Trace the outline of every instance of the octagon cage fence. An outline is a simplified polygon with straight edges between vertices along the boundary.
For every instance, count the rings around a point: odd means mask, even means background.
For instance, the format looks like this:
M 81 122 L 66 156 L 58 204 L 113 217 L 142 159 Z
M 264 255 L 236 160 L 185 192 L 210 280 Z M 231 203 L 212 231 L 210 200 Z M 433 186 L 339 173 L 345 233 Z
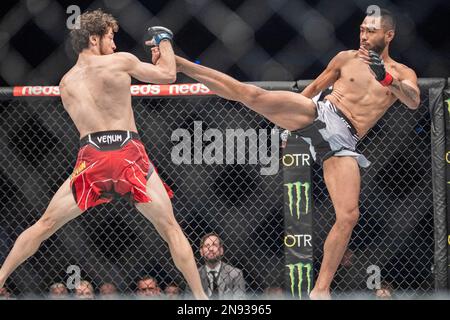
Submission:
M 204 264 L 199 252 L 200 238 L 209 231 L 219 233 L 224 245 L 224 261 L 242 270 L 246 284 L 246 298 L 261 298 L 269 287 L 288 287 L 284 280 L 283 216 L 283 180 L 282 167 L 273 174 L 261 174 L 262 163 L 249 163 L 250 147 L 242 155 L 246 161 L 237 161 L 238 155 L 221 163 L 177 163 L 173 160 L 174 132 L 183 128 L 204 149 L 209 143 L 202 134 L 209 129 L 216 129 L 225 136 L 227 130 L 234 129 L 239 140 L 250 129 L 267 133 L 266 140 L 271 143 L 274 124 L 240 104 L 220 98 L 196 84 L 184 85 L 171 85 L 178 93 L 167 91 L 170 86 L 133 86 L 136 90 L 132 100 L 137 126 L 142 140 L 161 177 L 174 191 L 173 206 L 175 215 L 192 246 L 198 265 Z M 446 287 L 446 244 L 436 240 L 446 236 L 446 230 L 436 231 L 436 214 L 445 220 L 445 212 L 436 213 L 433 195 L 433 177 L 443 175 L 438 169 L 434 173 L 432 152 L 433 114 L 442 112 L 444 79 L 420 79 L 422 105 L 415 112 L 396 102 L 360 143 L 358 149 L 373 163 L 368 169 L 361 169 L 362 183 L 360 202 L 360 218 L 351 238 L 345 261 L 341 263 L 332 286 L 334 294 L 344 297 L 356 292 L 370 294 L 367 288 L 368 266 L 380 267 L 382 280 L 390 283 L 398 296 L 422 296 Z M 96 290 L 102 283 L 113 282 L 124 297 L 134 295 L 137 279 L 148 275 L 154 277 L 162 289 L 173 281 L 185 289 L 186 283 L 172 261 L 168 248 L 149 221 L 123 198 L 92 208 L 63 227 L 41 245 L 37 253 L 21 265 L 8 279 L 6 286 L 16 298 L 45 297 L 51 284 L 58 282 L 66 283 L 70 277 L 69 268 L 75 266 L 79 268 L 81 278 L 90 281 Z M 79 143 L 79 134 L 58 98 L 58 87 L 2 88 L 0 127 L 0 263 L 4 261 L 16 238 L 42 215 L 55 192 L 73 171 Z M 321 165 L 313 164 L 312 170 L 314 273 L 317 278 L 323 253 L 323 243 L 334 222 L 334 211 L 324 184 Z M 300 92 L 309 81 L 287 82 L 255 83 L 267 89 L 280 89 Z M 159 88 L 141 94 L 147 88 Z M 192 145 L 192 159 L 197 147 Z

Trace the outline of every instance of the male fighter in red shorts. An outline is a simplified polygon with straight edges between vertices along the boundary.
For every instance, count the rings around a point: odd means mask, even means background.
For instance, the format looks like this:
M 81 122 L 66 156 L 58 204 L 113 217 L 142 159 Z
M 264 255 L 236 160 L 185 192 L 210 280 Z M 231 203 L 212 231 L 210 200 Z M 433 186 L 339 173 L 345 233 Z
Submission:
M 174 53 L 171 45 L 172 33 L 167 28 L 155 27 L 148 29 L 153 35 L 152 41 L 159 49 L 153 49 L 152 64 L 140 62 L 134 55 L 122 52 L 114 53 L 116 48 L 113 38 L 118 29 L 117 21 L 110 15 L 98 10 L 84 13 L 80 17 L 81 27 L 71 31 L 72 44 L 79 57 L 76 64 L 65 74 L 60 83 L 61 97 L 64 107 L 74 122 L 81 136 L 79 155 L 73 174 L 67 179 L 56 193 L 42 217 L 19 236 L 0 270 L 0 288 L 2 288 L 9 275 L 23 262 L 37 251 L 41 243 L 65 224 L 89 208 L 112 200 L 113 196 L 124 196 L 130 198 L 142 214 L 152 222 L 160 234 L 168 244 L 175 264 L 184 276 L 196 299 L 207 299 L 203 290 L 191 247 L 173 214 L 170 198 L 171 191 L 161 180 L 149 159 L 137 132 L 131 102 L 130 86 L 132 77 L 144 82 L 161 83 L 170 83 L 176 80 L 176 67 Z

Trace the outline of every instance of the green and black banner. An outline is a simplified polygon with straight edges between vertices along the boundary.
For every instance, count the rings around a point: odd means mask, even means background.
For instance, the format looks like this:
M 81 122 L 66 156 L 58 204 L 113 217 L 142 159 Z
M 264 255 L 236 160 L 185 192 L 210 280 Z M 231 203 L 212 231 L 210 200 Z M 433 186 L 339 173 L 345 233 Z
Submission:
M 444 104 L 445 126 L 445 146 L 446 186 L 446 196 L 447 201 L 446 205 L 447 215 L 447 235 L 446 239 L 447 245 L 447 282 L 447 289 L 450 288 L 450 90 L 447 86 L 443 93 Z M 440 286 L 436 285 L 437 289 L 443 289 L 443 285 Z M 450 86 L 450 79 L 449 84 Z
M 284 220 L 285 228 L 284 241 L 285 263 L 285 290 L 291 294 L 294 299 L 308 299 L 314 282 L 313 267 L 312 210 L 311 175 L 311 167 L 313 160 L 309 151 L 309 146 L 301 137 L 294 134 L 289 134 L 285 131 L 285 136 L 283 140 L 287 139 L 287 143 L 284 144 L 282 160 L 283 168 L 284 190 Z
M 431 149 L 432 171 L 433 199 L 434 248 L 433 274 L 434 276 L 434 291 L 448 290 L 450 282 L 449 276 L 450 252 L 450 243 L 448 240 L 448 223 L 450 215 L 450 204 L 449 206 L 450 187 L 450 111 L 448 99 L 450 98 L 446 79 L 419 79 L 419 85 L 421 92 L 421 96 L 422 104 L 428 103 L 431 119 Z

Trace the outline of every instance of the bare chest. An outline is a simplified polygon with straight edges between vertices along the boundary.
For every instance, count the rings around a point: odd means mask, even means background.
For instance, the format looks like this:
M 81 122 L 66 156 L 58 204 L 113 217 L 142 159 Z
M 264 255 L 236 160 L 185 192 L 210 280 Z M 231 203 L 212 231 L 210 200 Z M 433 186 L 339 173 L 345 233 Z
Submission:
M 370 67 L 358 59 L 353 59 L 342 67 L 340 75 L 339 82 L 344 86 L 350 91 L 359 92 L 364 95 L 369 94 L 374 97 L 378 97 L 383 100 L 391 96 L 391 92 L 388 88 L 384 87 L 376 80 L 374 75 L 370 72 Z

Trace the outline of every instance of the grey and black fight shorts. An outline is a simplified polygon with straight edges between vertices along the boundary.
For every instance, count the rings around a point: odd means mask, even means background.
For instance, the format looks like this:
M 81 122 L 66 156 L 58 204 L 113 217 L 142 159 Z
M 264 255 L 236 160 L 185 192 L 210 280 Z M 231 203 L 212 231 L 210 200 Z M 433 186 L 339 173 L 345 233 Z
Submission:
M 359 140 L 356 130 L 346 116 L 328 100 L 316 102 L 317 110 L 317 116 L 312 124 L 304 128 L 298 130 L 292 131 L 292 134 L 296 134 L 302 137 L 310 146 L 310 151 L 312 156 L 315 161 L 321 164 L 331 156 L 352 157 L 356 159 L 360 167 L 368 167 L 370 163 L 365 156 L 356 151 L 356 145 Z

